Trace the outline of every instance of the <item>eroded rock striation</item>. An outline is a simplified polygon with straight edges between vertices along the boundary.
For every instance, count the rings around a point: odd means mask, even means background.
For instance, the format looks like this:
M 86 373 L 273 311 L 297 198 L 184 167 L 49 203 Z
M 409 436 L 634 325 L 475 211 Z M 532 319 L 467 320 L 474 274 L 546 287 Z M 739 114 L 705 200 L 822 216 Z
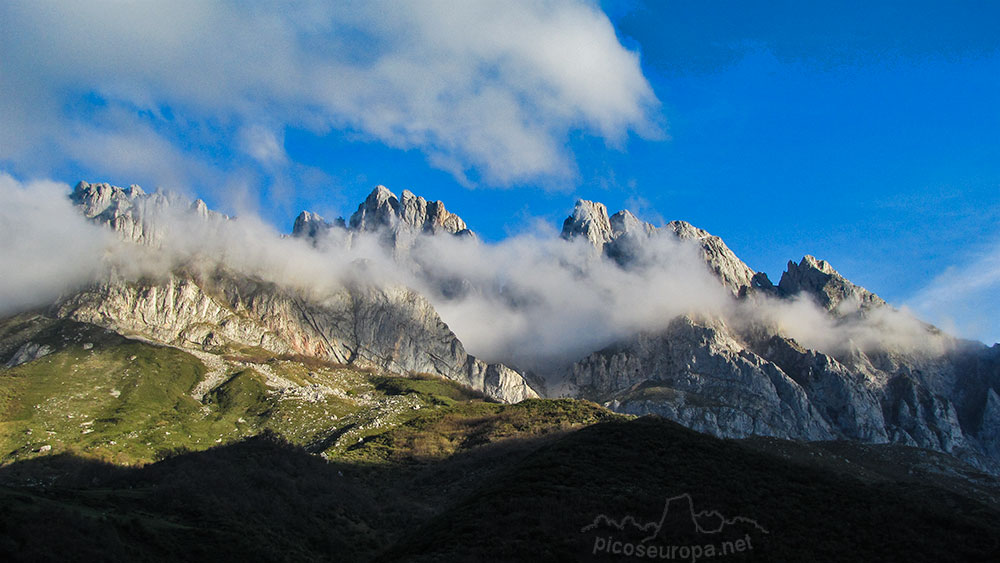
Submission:
M 408 288 L 344 287 L 317 300 L 278 285 L 242 277 L 230 272 L 220 272 L 208 279 L 174 274 L 159 282 L 115 282 L 102 284 L 62 300 L 53 308 L 56 316 L 106 327 L 125 335 L 137 335 L 168 344 L 209 350 L 230 347 L 254 347 L 280 354 L 302 355 L 366 368 L 371 367 L 395 373 L 427 373 L 443 376 L 478 389 L 497 399 L 511 403 L 538 396 L 518 372 L 501 365 L 484 363 L 466 353 L 461 343 L 425 299 Z

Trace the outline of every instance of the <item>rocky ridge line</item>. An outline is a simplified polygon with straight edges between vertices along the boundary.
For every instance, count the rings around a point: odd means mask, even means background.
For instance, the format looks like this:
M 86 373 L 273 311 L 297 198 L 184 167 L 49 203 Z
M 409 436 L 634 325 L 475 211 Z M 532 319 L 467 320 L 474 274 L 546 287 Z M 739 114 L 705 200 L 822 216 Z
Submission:
M 404 374 L 414 372 L 436 374 L 464 383 L 501 401 L 514 402 L 539 395 L 520 373 L 501 364 L 487 364 L 469 354 L 425 298 L 405 287 L 341 287 L 321 299 L 219 267 L 212 276 L 176 270 L 162 279 L 127 280 L 113 279 L 61 299 L 52 309 L 55 316 L 103 326 L 127 335 L 136 334 L 164 343 L 211 350 L 233 345 L 256 347 L 280 354 L 300 354 L 336 362 Z M 146 194 L 137 186 L 126 188 L 81 182 L 70 196 L 88 219 L 112 228 L 127 240 L 156 247 L 168 235 L 156 220 L 162 213 L 194 214 L 206 220 L 228 217 L 209 211 L 200 200 L 188 205 L 171 194 Z M 442 207 L 411 196 L 404 196 L 404 224 L 411 225 L 420 220 L 420 210 L 432 209 L 423 220 L 448 232 L 467 231 L 463 222 Z M 305 223 L 320 224 L 321 219 L 311 215 Z

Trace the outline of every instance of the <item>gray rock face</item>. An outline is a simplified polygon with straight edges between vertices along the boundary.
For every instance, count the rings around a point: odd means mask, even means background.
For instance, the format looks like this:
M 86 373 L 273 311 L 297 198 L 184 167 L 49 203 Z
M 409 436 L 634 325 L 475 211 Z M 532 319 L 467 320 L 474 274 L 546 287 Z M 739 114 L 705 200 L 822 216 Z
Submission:
M 611 216 L 609 222 L 611 231 L 610 240 L 602 245 L 604 255 L 613 260 L 621 267 L 627 269 L 636 269 L 644 266 L 642 258 L 644 245 L 657 234 L 657 230 L 652 224 L 642 221 L 626 210 L 622 210 Z
M 70 197 L 72 202 L 80 207 L 82 213 L 89 218 L 94 218 L 100 216 L 105 220 L 114 217 L 118 212 L 130 210 L 138 199 L 139 202 L 148 195 L 137 185 L 133 185 L 127 188 L 122 188 L 105 183 L 92 184 L 80 181 L 75 187 Z
M 884 401 L 888 430 L 892 441 L 952 453 L 959 448 L 964 448 L 968 446 L 957 419 L 957 414 L 953 404 L 945 397 L 933 394 L 915 378 L 904 375 L 898 375 L 892 379 L 885 390 Z
M 53 350 L 49 345 L 27 342 L 18 349 L 14 354 L 3 366 L 10 368 L 32 361 L 50 354 Z
M 515 402 L 538 395 L 518 372 L 501 365 L 488 365 L 471 356 L 424 298 L 406 288 L 343 288 L 318 299 L 273 284 L 221 272 L 210 279 L 175 274 L 162 281 L 137 283 L 109 282 L 65 298 L 53 308 L 54 316 L 103 326 L 125 335 L 136 335 L 164 343 L 211 350 L 236 345 L 262 348 L 274 353 L 304 355 L 361 367 L 371 367 L 402 374 L 418 372 L 440 375 L 471 386 L 501 401 Z
M 773 336 L 758 349 L 765 360 L 773 363 L 802 388 L 809 400 L 831 428 L 836 429 L 840 437 L 870 442 L 881 443 L 888 441 L 886 425 L 875 381 L 857 370 L 852 370 L 828 355 L 804 349 L 792 340 L 778 336 Z
M 147 194 L 136 185 L 124 189 L 104 183 L 96 184 L 79 182 L 71 195 L 71 199 L 86 217 L 96 223 L 106 225 L 126 239 L 134 242 L 146 244 L 156 244 L 161 238 L 163 233 L 150 218 L 158 210 L 162 210 L 170 205 L 170 201 L 162 194 Z
M 315 246 L 321 246 L 325 239 L 333 238 L 339 246 L 350 247 L 354 242 L 354 237 L 360 233 L 375 233 L 384 245 L 391 250 L 396 258 L 404 261 L 408 260 L 409 251 L 420 242 L 421 237 L 442 234 L 474 238 L 475 234 L 467 228 L 466 223 L 457 215 L 448 211 L 442 201 L 431 202 L 406 190 L 398 197 L 384 186 L 378 185 L 366 198 L 346 223 L 341 217 L 332 223 L 317 214 L 303 210 L 293 224 L 292 236 L 309 240 Z M 335 237 L 329 237 L 333 233 L 337 233 Z
M 658 414 L 700 431 L 726 437 L 761 435 L 817 440 L 834 438 L 838 434 L 811 404 L 805 391 L 779 368 L 750 351 L 730 336 L 727 326 L 719 322 L 709 323 L 682 317 L 673 321 L 665 331 L 657 334 L 642 334 L 625 343 L 593 354 L 573 365 L 568 376 L 582 396 L 608 403 L 618 411 L 635 414 Z
M 431 202 L 405 189 L 399 198 L 384 186 L 379 185 L 368 195 L 348 221 L 339 218 L 334 222 L 327 221 L 317 214 L 304 211 L 297 217 L 293 226 L 292 237 L 307 239 L 316 247 L 331 242 L 345 248 L 354 244 L 354 237 L 360 233 L 372 233 L 378 235 L 380 241 L 401 261 L 407 261 L 409 252 L 425 236 L 448 234 L 461 237 L 476 237 L 460 217 L 448 211 L 441 201 Z
M 994 458 L 1000 459 L 1000 397 L 994 389 L 990 388 L 987 392 L 986 402 L 980 420 L 980 432 L 979 436 L 982 444 L 986 452 Z
M 696 241 L 701 248 L 702 256 L 711 271 L 721 280 L 723 284 L 737 294 L 745 293 L 753 286 L 756 273 L 737 257 L 725 244 L 720 237 L 714 236 L 702 229 L 697 228 L 683 221 L 672 221 L 662 228 L 671 232 L 680 240 Z
M 720 322 L 680 318 L 659 334 L 642 334 L 576 362 L 566 373 L 569 392 L 607 404 L 616 410 L 634 414 L 658 414 L 698 430 L 725 437 L 765 435 L 791 439 L 848 439 L 871 443 L 898 443 L 950 453 L 985 471 L 1000 473 L 1000 458 L 996 454 L 1000 403 L 993 388 L 999 381 L 986 384 L 985 396 L 967 417 L 976 423 L 963 425 L 959 416 L 964 396 L 974 384 L 975 374 L 957 373 L 948 359 L 935 359 L 870 357 L 857 349 L 843 359 L 807 349 L 776 333 L 737 330 Z
M 856 302 L 862 311 L 877 307 L 885 306 L 886 302 L 873 293 L 848 281 L 835 270 L 825 260 L 818 260 L 812 256 L 807 255 L 797 264 L 789 260 L 786 271 L 781 277 L 778 287 L 781 293 L 789 297 L 803 292 L 810 296 L 821 306 L 830 311 L 836 311 L 843 302 Z
M 639 219 L 628 210 L 621 210 L 610 217 L 609 221 L 613 239 L 623 236 L 639 236 L 643 235 L 648 236 L 652 234 L 656 229 L 652 224 Z

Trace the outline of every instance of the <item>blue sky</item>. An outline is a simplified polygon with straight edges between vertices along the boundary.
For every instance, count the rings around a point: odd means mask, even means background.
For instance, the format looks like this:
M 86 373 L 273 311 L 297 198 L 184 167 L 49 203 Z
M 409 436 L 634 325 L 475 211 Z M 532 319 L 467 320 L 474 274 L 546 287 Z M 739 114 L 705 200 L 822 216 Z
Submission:
M 444 201 L 489 242 L 543 225 L 556 230 L 578 197 L 602 201 L 613 211 L 627 207 L 653 223 L 682 218 L 723 238 L 750 266 L 778 280 L 787 260 L 811 254 L 828 260 L 850 279 L 958 334 L 991 342 L 1000 340 L 1000 46 L 1000 7 L 987 2 L 575 2 L 427 3 L 303 3 L 296 11 L 263 2 L 249 9 L 230 3 L 119 4 L 9 3 L 0 8 L 0 170 L 23 180 L 47 178 L 73 183 L 79 179 L 185 190 L 232 214 L 258 212 L 284 232 L 302 208 L 330 216 L 349 215 L 376 183 Z

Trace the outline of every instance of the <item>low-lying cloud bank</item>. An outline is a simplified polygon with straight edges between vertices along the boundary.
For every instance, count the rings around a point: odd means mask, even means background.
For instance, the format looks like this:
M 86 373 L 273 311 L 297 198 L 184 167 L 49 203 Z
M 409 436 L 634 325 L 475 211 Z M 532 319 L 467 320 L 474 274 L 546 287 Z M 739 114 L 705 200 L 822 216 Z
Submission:
M 680 314 L 718 315 L 731 303 L 731 296 L 709 273 L 695 246 L 666 237 L 652 238 L 643 250 L 655 259 L 656 267 L 640 271 L 623 269 L 614 262 L 595 254 L 595 249 L 583 239 L 568 241 L 555 237 L 526 234 L 493 245 L 441 236 L 425 241 L 413 253 L 422 271 L 433 274 L 431 281 L 419 276 L 415 281 L 432 300 L 444 318 L 472 352 L 490 358 L 535 368 L 555 362 L 576 359 L 634 332 L 659 329 Z M 462 280 L 466 290 L 460 297 L 450 299 L 441 295 L 434 281 L 441 279 Z
M 910 353 L 940 353 L 952 342 L 906 312 L 884 308 L 857 315 L 843 307 L 832 316 L 803 295 L 789 300 L 762 295 L 750 300 L 737 300 L 708 270 L 695 244 L 666 236 L 654 237 L 640 248 L 642 267 L 624 268 L 598 254 L 585 240 L 566 241 L 551 234 L 528 233 L 494 244 L 448 235 L 423 237 L 399 260 L 372 234 L 335 232 L 314 247 L 308 240 L 286 237 L 256 216 L 241 216 L 233 221 L 220 215 L 200 213 L 179 198 L 169 205 L 148 205 L 146 230 L 156 233 L 157 246 L 129 244 L 84 219 L 68 200 L 69 186 L 46 181 L 23 184 L 6 175 L 0 176 L 0 228 L 6 242 L 0 254 L 4 267 L 0 282 L 0 313 L 6 314 L 51 302 L 62 293 L 112 274 L 129 278 L 165 275 L 179 267 L 214 269 L 217 264 L 243 274 L 297 288 L 318 299 L 347 283 L 406 284 L 427 297 L 473 355 L 544 372 L 639 332 L 659 330 L 680 314 L 717 318 L 740 328 L 755 323 L 773 327 L 808 348 L 838 354 L 856 350 L 886 350 Z

